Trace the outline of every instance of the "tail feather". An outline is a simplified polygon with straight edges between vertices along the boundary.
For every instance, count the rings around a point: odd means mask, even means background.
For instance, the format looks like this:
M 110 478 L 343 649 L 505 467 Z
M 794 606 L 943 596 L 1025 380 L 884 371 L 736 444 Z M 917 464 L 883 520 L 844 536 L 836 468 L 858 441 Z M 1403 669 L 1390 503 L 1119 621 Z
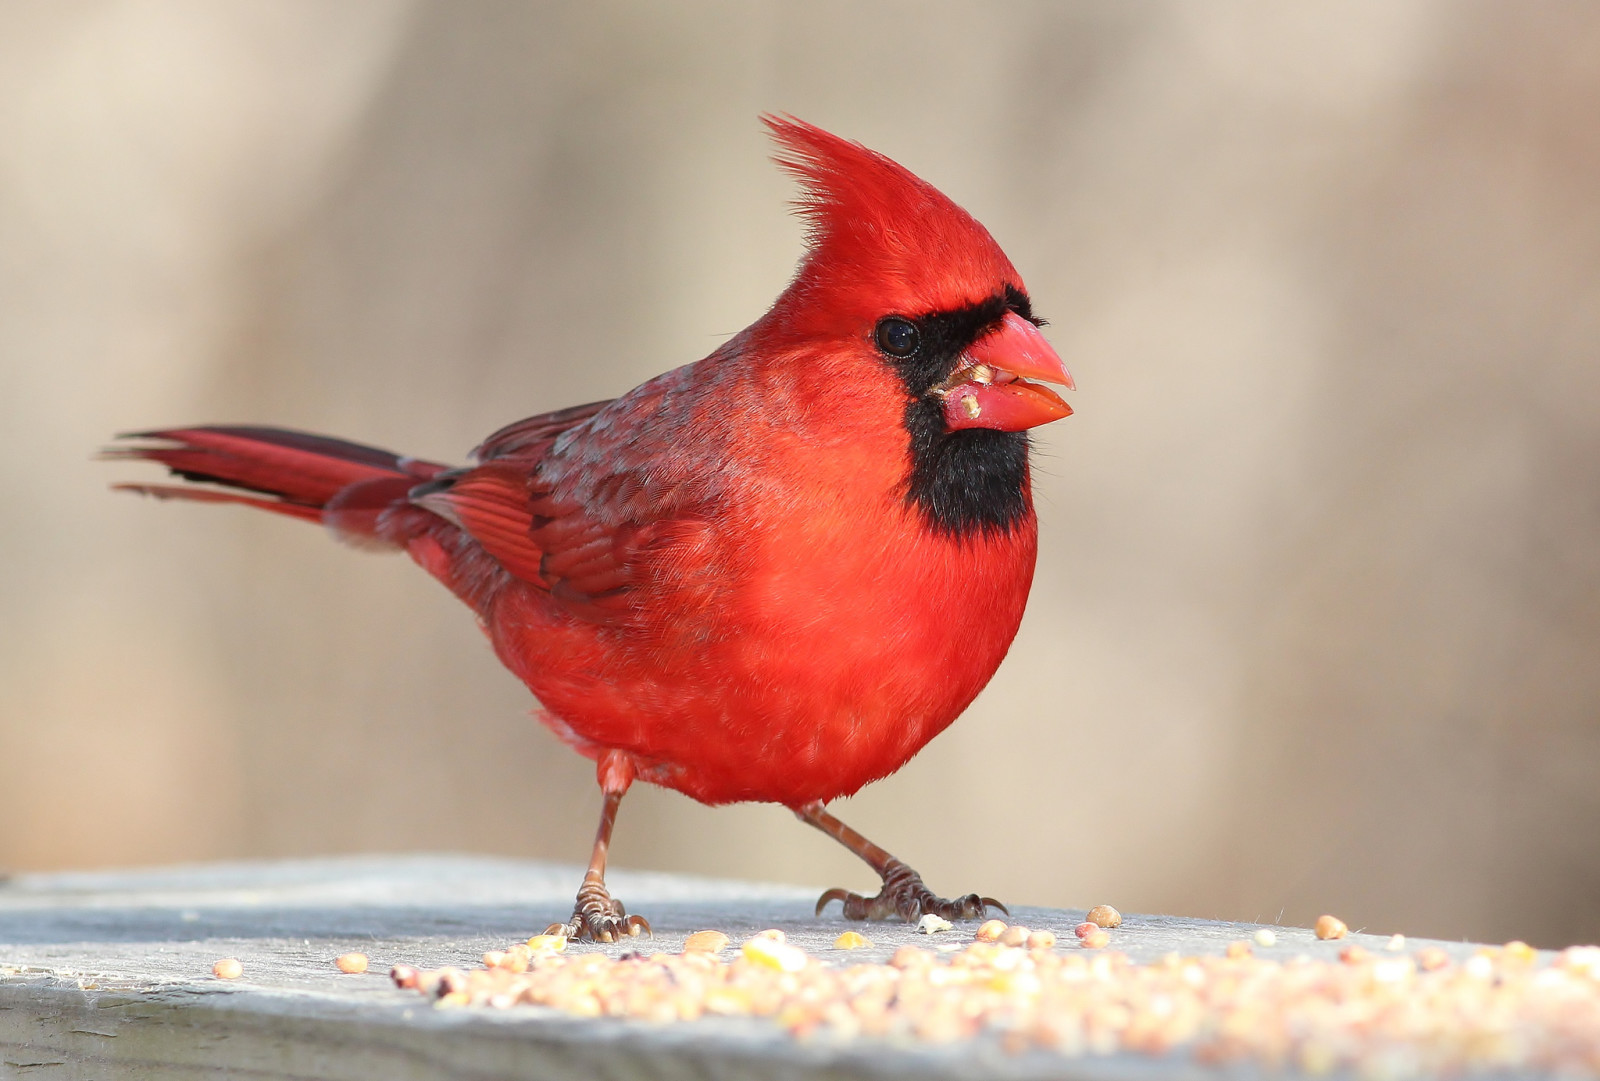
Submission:
M 113 490 L 130 492 L 149 496 L 160 500 L 173 499 L 201 502 L 242 504 L 314 522 L 320 521 L 322 517 L 321 509 L 297 503 L 249 496 L 239 493 L 170 485 L 155 485 L 124 483 L 112 485 Z
M 298 431 L 254 426 L 204 426 L 129 433 L 119 438 L 142 441 L 106 449 L 105 458 L 156 461 L 184 480 L 221 486 L 232 491 L 174 485 L 121 484 L 114 487 L 165 499 L 244 504 L 310 521 L 326 521 L 332 512 L 337 530 L 357 535 L 376 529 L 376 495 L 404 503 L 406 490 L 443 472 L 448 466 L 404 457 L 382 449 Z

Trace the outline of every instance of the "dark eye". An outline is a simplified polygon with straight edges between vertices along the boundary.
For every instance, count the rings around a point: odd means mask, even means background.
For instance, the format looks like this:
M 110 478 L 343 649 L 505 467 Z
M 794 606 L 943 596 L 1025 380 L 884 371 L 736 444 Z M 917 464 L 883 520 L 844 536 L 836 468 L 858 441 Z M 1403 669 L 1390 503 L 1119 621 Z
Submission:
M 891 316 L 880 320 L 876 328 L 876 341 L 879 348 L 888 355 L 901 358 L 912 356 L 919 348 L 919 333 L 916 325 L 905 319 Z

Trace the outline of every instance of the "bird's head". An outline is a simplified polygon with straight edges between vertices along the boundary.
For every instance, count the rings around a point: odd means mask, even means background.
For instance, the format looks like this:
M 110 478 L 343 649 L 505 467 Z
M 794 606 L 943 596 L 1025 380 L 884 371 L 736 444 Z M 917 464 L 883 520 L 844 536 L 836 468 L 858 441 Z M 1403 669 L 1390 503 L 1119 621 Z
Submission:
M 766 117 L 780 148 L 778 162 L 801 181 L 800 211 L 809 224 L 809 249 L 791 285 L 749 333 L 782 368 L 785 383 L 808 402 L 808 415 L 857 425 L 902 425 L 909 457 L 902 487 L 908 504 L 934 533 L 950 538 L 1028 536 L 1033 521 L 1026 430 L 1071 414 L 1071 408 L 1043 382 L 1074 386 L 1060 358 L 1043 337 L 1021 277 L 984 227 L 933 187 L 881 154 L 790 117 Z
M 782 336 L 846 344 L 844 353 L 862 364 L 882 365 L 897 375 L 911 400 L 906 415 L 914 437 L 937 424 L 941 435 L 973 429 L 1016 433 L 1069 415 L 1072 409 L 1052 390 L 1036 381 L 1075 386 L 1061 359 L 1041 334 L 1021 277 L 984 227 L 935 188 L 885 156 L 792 117 L 764 117 L 781 149 L 777 160 L 802 183 L 798 206 L 809 227 L 809 250 L 792 283 L 769 316 Z

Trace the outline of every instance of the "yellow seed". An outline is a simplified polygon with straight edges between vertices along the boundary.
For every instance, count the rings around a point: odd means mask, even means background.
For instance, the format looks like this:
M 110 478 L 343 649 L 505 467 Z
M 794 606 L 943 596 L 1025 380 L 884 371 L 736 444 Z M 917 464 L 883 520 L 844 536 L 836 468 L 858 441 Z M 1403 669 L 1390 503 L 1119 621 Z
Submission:
M 799 972 L 805 968 L 807 961 L 805 953 L 798 948 L 764 935 L 757 935 L 744 943 L 741 949 L 742 956 L 758 965 L 783 972 Z
M 1053 949 L 1057 941 L 1056 935 L 1052 932 L 1047 930 L 1034 931 L 1028 936 L 1025 945 L 1030 949 L 1040 949 L 1044 950 Z
M 780 929 L 773 928 L 758 932 L 755 937 L 775 941 L 781 943 L 786 941 L 786 933 Z
M 1537 960 L 1537 951 L 1526 943 L 1520 940 L 1514 940 L 1505 944 L 1503 949 L 1505 961 L 1521 964 L 1531 963 Z
M 1264 948 L 1270 948 L 1276 944 L 1276 936 L 1274 932 L 1264 927 L 1259 929 L 1254 933 L 1253 938 L 1256 944 Z
M 1243 940 L 1237 940 L 1229 943 L 1226 948 L 1226 956 L 1231 959 L 1242 959 L 1252 955 L 1252 950 L 1250 944 Z
M 739 987 L 713 987 L 707 994 L 704 1006 L 706 1012 L 714 1014 L 731 1015 L 738 1015 L 750 1013 L 752 1004 L 748 991 Z
M 1340 953 L 1340 960 L 1349 964 L 1358 964 L 1367 961 L 1370 956 L 1369 952 L 1359 945 L 1353 944 L 1344 948 Z
M 1120 926 L 1123 917 L 1114 907 L 1107 905 L 1098 905 L 1088 911 L 1086 915 L 1086 921 L 1092 923 L 1101 928 L 1114 928 Z
M 567 946 L 567 937 L 563 934 L 553 934 L 547 933 L 531 937 L 526 944 L 529 949 L 538 952 L 560 952 L 565 950 Z
M 484 966 L 491 969 L 500 967 L 508 960 L 506 952 L 496 950 L 484 952 L 481 959 Z
M 856 931 L 846 931 L 838 936 L 833 942 L 834 949 L 849 950 L 872 946 L 872 942 Z
M 1348 932 L 1346 924 L 1338 918 L 1328 914 L 1324 914 L 1317 919 L 1314 926 L 1314 933 L 1319 940 L 1330 940 L 1343 938 Z
M 1405 935 L 1396 933 L 1388 941 L 1385 948 L 1388 950 L 1397 952 L 1405 949 L 1406 945 Z
M 342 972 L 348 974 L 355 974 L 364 973 L 368 967 L 368 959 L 365 954 L 358 952 L 349 952 L 338 956 L 335 960 L 336 967 Z
M 689 953 L 695 952 L 710 954 L 718 953 L 728 945 L 730 940 L 725 933 L 715 930 L 703 930 L 691 934 L 684 942 L 684 952 Z
M 975 941 L 984 942 L 993 942 L 998 940 L 1007 929 L 1007 924 L 997 919 L 991 919 L 986 921 L 979 927 L 974 936 Z
M 1097 949 L 1105 947 L 1109 942 L 1109 936 L 1104 929 L 1098 929 L 1082 937 L 1080 944 L 1084 949 Z
M 213 973 L 217 978 L 226 979 L 236 979 L 242 975 L 242 964 L 235 958 L 223 958 L 215 962 L 212 968 Z

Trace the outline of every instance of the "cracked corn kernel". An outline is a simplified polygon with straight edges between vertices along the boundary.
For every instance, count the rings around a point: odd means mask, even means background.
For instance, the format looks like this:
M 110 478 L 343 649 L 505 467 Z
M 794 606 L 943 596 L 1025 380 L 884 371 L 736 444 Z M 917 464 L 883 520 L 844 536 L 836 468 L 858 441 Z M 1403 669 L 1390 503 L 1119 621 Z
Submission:
M 1114 928 L 1120 926 L 1123 917 L 1114 907 L 1107 905 L 1098 905 L 1088 911 L 1085 918 L 1087 922 L 1092 923 L 1101 928 Z
M 716 954 L 728 946 L 730 941 L 729 936 L 720 931 L 709 929 L 695 932 L 687 937 L 684 944 L 684 953 L 697 953 Z
M 989 919 L 982 923 L 975 933 L 974 937 L 975 941 L 984 942 L 992 942 L 998 940 L 1007 928 L 1007 924 L 997 919 Z
M 1031 932 L 1029 928 L 1019 925 L 1011 925 L 998 940 L 1002 945 L 1015 947 L 1024 945 Z
M 1317 919 L 1314 926 L 1314 933 L 1319 940 L 1330 940 L 1343 938 L 1348 932 L 1346 924 L 1338 918 L 1328 914 L 1324 914 Z
M 1226 950 L 1226 956 L 1231 959 L 1240 959 L 1252 956 L 1252 950 L 1250 944 L 1243 940 L 1236 940 L 1228 943 Z
M 839 935 L 833 942 L 833 948 L 843 950 L 852 950 L 865 947 L 869 947 L 873 944 L 862 935 L 854 931 L 846 931 Z
M 368 959 L 365 954 L 358 952 L 349 952 L 339 955 L 335 960 L 335 964 L 339 971 L 348 974 L 357 974 L 366 972 L 368 967 Z
M 1271 929 L 1263 927 L 1258 929 L 1253 936 L 1254 942 L 1259 946 L 1266 948 L 1270 948 L 1276 944 L 1276 935 Z
M 224 958 L 216 961 L 212 967 L 213 975 L 221 979 L 236 979 L 242 975 L 242 964 L 235 958 Z
M 758 935 L 743 943 L 741 951 L 743 957 L 760 966 L 785 972 L 798 972 L 805 968 L 807 961 L 805 953 L 798 948 L 764 935 Z
M 1096 928 L 1094 931 L 1082 937 L 1080 944 L 1084 949 L 1097 949 L 1105 947 L 1109 942 L 1109 936 L 1104 929 Z
M 915 930 L 919 934 L 934 934 L 951 930 L 954 926 L 950 921 L 931 912 L 922 916 Z
M 1525 942 L 1518 940 L 1514 940 L 1505 944 L 1503 948 L 1503 955 L 1506 960 L 1521 964 L 1528 964 L 1537 960 L 1537 951 Z
M 1075 936 L 1082 939 L 1095 932 L 1101 929 L 1098 924 L 1086 921 L 1075 926 L 1074 931 Z
M 1028 935 L 1025 944 L 1031 950 L 1046 950 L 1053 949 L 1057 941 L 1056 935 L 1052 932 L 1047 930 L 1039 930 Z

